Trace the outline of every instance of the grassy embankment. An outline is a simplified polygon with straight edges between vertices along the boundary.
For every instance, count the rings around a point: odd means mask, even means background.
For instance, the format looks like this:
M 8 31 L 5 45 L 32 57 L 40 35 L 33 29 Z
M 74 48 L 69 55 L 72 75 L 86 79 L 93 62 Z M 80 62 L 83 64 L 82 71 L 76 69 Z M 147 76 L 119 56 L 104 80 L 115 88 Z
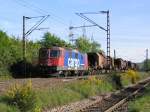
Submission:
M 10 75 L 6 75 L 2 76 L 0 74 L 0 81 L 4 81 L 8 80 L 13 79 Z
M 96 79 L 95 77 L 91 77 L 87 80 L 83 80 L 70 83 L 56 88 L 54 88 L 43 90 L 36 90 L 35 92 L 35 96 L 36 94 L 38 104 L 37 104 L 39 108 L 48 107 L 52 108 L 59 105 L 59 106 L 62 105 L 67 104 L 71 102 L 78 101 L 87 98 L 91 96 L 94 96 L 101 93 L 106 93 L 114 90 L 114 89 L 110 83 L 108 81 Z M 15 90 L 13 87 L 11 90 L 11 94 L 5 96 L 1 96 L 0 101 L 0 111 L 7 112 L 17 112 L 19 111 L 18 106 L 13 106 L 9 104 L 10 99 L 13 99 L 15 102 L 20 103 L 21 103 L 26 106 L 28 104 L 24 103 L 29 100 L 29 101 L 33 99 L 28 98 L 28 94 L 27 96 L 23 94 L 26 94 L 26 90 L 24 89 L 20 91 L 20 89 L 19 87 L 17 91 L 15 86 Z M 18 101 L 18 97 L 22 99 L 22 101 Z M 25 87 L 22 88 L 26 88 L 26 85 Z M 12 104 L 14 105 L 13 102 Z M 19 93 L 19 97 L 18 95 Z M 21 106 L 20 108 L 22 108 Z M 33 108 L 35 108 L 34 106 Z
M 63 85 L 59 87 L 49 89 L 41 90 L 34 90 L 34 92 L 31 86 L 33 85 L 27 83 L 26 85 L 22 86 L 18 86 L 12 87 L 10 91 L 5 95 L 0 97 L 0 112 L 18 112 L 21 110 L 25 110 L 23 107 L 27 107 L 29 106 L 28 103 L 30 103 L 30 102 L 35 100 L 32 99 L 37 99 L 33 102 L 32 103 L 33 105 L 29 108 L 30 112 L 31 110 L 35 112 L 40 112 L 42 108 L 48 107 L 51 108 L 58 106 L 59 106 L 84 99 L 89 97 L 114 91 L 116 90 L 116 83 L 113 83 L 117 80 L 114 78 L 110 77 L 106 77 L 102 79 L 100 79 L 93 77 L 89 77 L 88 79 L 82 80 L 81 80 Z M 120 79 L 123 85 L 123 86 L 128 85 L 132 83 L 134 83 L 147 75 L 139 77 L 138 73 L 133 71 L 129 71 L 122 75 L 121 75 Z
M 150 87 L 148 87 L 145 92 L 144 96 L 142 96 L 137 99 L 135 99 L 135 100 L 130 102 L 129 105 L 129 112 L 150 112 Z

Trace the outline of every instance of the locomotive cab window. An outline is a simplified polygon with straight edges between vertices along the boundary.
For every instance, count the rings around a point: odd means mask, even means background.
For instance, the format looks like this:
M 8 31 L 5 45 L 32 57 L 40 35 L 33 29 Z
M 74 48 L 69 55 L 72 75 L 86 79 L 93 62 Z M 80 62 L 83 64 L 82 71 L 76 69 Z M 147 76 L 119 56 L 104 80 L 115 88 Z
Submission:
M 81 60 L 83 60 L 83 55 L 81 53 Z
M 72 58 L 72 53 L 73 52 L 69 51 L 69 58 Z
M 39 58 L 44 58 L 48 57 L 49 51 L 50 50 L 43 49 L 45 50 L 40 50 L 39 56 L 41 57 Z
M 61 53 L 61 51 L 59 50 L 51 50 L 50 53 L 50 57 L 60 57 Z
M 78 53 L 75 53 L 75 58 L 78 59 Z

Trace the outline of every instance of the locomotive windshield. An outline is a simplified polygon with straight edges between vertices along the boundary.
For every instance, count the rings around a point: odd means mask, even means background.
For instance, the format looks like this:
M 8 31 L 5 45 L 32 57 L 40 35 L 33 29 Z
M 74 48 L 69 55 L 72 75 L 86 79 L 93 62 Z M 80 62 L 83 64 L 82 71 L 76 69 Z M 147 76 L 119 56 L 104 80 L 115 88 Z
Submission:
M 49 53 L 49 50 L 45 49 L 41 49 L 43 50 L 40 50 L 40 58 L 47 58 Z
M 60 50 L 51 50 L 50 53 L 50 57 L 59 57 L 60 55 Z

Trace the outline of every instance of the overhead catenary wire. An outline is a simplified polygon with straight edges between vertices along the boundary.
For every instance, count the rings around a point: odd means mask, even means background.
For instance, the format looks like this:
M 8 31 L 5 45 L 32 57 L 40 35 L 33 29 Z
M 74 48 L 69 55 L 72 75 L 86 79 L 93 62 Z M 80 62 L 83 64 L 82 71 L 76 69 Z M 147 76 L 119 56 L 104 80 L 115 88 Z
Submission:
M 52 16 L 49 18 L 61 24 L 62 26 L 63 24 L 63 30 L 66 31 L 68 30 L 69 25 L 62 20 L 64 19 L 51 12 L 43 9 L 39 7 L 37 7 L 39 6 L 34 3 L 33 5 L 31 2 L 28 2 L 24 0 L 15 0 L 15 1 L 18 5 L 22 5 L 21 6 L 29 9 L 39 14 L 46 15 L 50 14 Z M 49 23 L 52 24 L 49 26 L 55 26 L 50 28 L 52 31 L 54 30 L 58 32 L 58 31 L 54 29 L 57 25 L 58 24 L 54 24 L 54 22 Z
M 20 1 L 22 0 L 13 0 L 14 2 L 21 6 L 29 9 L 39 14 L 45 15 L 45 13 L 44 12 L 34 8 L 34 7 L 31 6 L 26 4 L 26 3 Z
M 33 17 L 30 18 L 37 18 L 42 17 L 37 23 L 39 24 L 35 24 L 28 32 L 26 32 L 25 36 L 26 36 L 30 35 L 33 31 L 33 29 L 34 31 L 36 27 L 37 27 L 46 20 L 49 16 L 48 14 L 47 16 L 43 16 Z
M 17 4 L 18 2 L 19 5 L 23 5 L 22 6 L 30 9 L 36 12 L 37 13 L 39 13 L 45 15 L 50 14 L 52 19 L 53 19 L 58 22 L 64 25 L 64 26 L 68 26 L 67 25 L 64 21 L 63 18 L 60 17 L 53 13 L 49 11 L 47 11 L 41 8 L 36 5 L 34 4 L 36 3 L 32 4 L 31 5 L 31 1 L 30 3 L 24 0 L 15 0 Z

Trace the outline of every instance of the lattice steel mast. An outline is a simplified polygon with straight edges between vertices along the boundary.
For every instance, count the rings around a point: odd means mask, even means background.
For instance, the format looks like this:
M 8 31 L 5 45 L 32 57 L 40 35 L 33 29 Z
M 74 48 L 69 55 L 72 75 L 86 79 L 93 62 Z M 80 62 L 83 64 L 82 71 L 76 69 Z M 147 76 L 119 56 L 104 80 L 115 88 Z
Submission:
M 110 14 L 109 9 L 108 11 L 104 11 L 94 12 L 78 13 L 75 14 L 78 15 L 80 17 L 93 24 L 93 26 L 96 26 L 102 30 L 106 31 L 107 33 L 107 65 L 109 69 L 111 68 L 110 55 L 110 51 L 111 53 L 110 48 Z M 107 14 L 107 28 L 106 29 L 98 24 L 94 21 L 86 16 L 84 15 L 86 14 Z

